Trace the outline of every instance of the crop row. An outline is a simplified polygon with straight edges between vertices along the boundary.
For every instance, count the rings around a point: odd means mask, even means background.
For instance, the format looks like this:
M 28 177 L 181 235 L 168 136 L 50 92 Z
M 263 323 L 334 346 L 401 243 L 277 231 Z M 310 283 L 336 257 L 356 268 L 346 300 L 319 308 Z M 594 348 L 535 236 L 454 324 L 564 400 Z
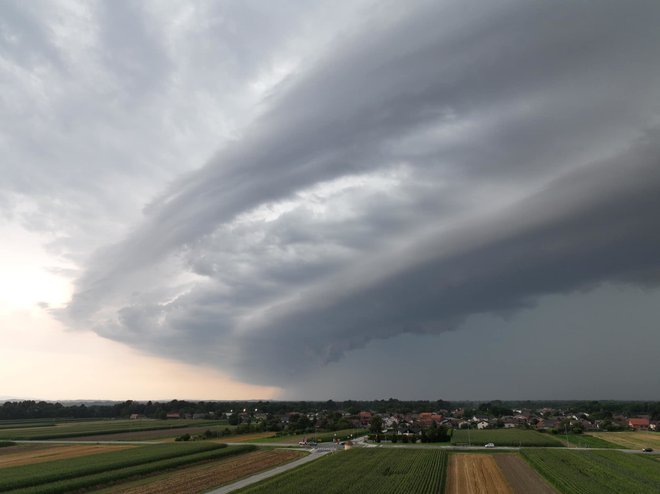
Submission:
M 451 440 L 451 444 L 463 444 L 482 445 L 488 443 L 493 443 L 498 446 L 539 446 L 543 447 L 548 446 L 562 446 L 562 444 L 550 435 L 531 430 L 515 429 L 500 429 L 470 430 L 460 429 L 453 432 Z
M 563 494 L 655 494 L 660 492 L 660 469 L 654 459 L 613 451 L 581 451 L 559 450 L 523 450 L 523 456 Z
M 428 494 L 442 492 L 446 478 L 447 453 L 439 450 L 415 450 L 366 448 L 334 453 L 286 473 L 239 491 L 242 494 L 275 494 L 279 493 L 294 494 L 311 492 L 336 493 L 346 494 L 367 492 L 377 494 L 404 494 L 411 493 Z
M 105 453 L 101 453 L 85 457 L 79 457 L 8 468 L 3 469 L 0 478 L 0 492 L 8 490 L 44 484 L 84 476 L 152 463 L 179 457 L 215 451 L 227 447 L 223 444 L 205 443 L 177 444 L 152 445 Z

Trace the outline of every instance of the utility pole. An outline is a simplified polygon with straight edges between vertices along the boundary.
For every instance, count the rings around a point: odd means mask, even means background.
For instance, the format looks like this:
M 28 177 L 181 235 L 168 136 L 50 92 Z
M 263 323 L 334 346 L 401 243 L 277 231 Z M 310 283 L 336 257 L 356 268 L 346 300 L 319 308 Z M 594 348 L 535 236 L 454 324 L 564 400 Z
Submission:
M 470 448 L 471 444 L 470 433 L 470 427 L 471 425 L 468 421 L 468 445 Z

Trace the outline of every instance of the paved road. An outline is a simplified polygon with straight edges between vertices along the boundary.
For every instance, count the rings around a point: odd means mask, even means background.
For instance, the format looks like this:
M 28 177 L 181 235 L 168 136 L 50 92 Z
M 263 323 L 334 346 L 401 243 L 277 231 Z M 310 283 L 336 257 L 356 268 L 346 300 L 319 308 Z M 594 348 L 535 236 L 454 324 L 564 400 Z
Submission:
M 206 494 L 226 494 L 238 489 L 255 483 L 274 476 L 281 473 L 297 467 L 301 465 L 317 459 L 328 453 L 328 451 L 315 451 L 305 457 L 287 464 L 262 472 L 228 485 L 207 492 Z

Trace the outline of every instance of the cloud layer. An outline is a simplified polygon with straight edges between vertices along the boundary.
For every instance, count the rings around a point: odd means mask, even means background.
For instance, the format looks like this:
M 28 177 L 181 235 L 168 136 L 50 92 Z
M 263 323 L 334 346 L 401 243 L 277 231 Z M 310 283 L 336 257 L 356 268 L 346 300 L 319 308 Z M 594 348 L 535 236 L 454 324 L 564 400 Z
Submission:
M 223 141 L 217 153 L 200 169 L 192 169 L 201 155 L 177 156 L 165 178 L 170 181 L 145 208 L 142 216 L 91 255 L 76 283 L 74 298 L 60 317 L 72 324 L 159 355 L 218 366 L 249 382 L 274 385 L 304 381 L 304 375 L 372 342 L 408 334 L 438 334 L 459 328 L 473 314 L 513 314 L 546 294 L 568 294 L 610 282 L 654 286 L 658 280 L 660 234 L 656 228 L 660 203 L 660 36 L 660 5 L 653 1 L 556 3 L 552 2 L 419 2 L 400 4 L 386 1 L 335 19 L 335 36 L 319 35 L 314 51 L 288 39 L 277 48 L 253 55 L 250 39 L 226 39 L 226 57 L 235 62 L 234 92 L 241 96 L 240 84 L 269 64 L 267 53 L 286 53 L 285 78 L 270 72 L 276 82 L 259 95 L 259 105 Z M 163 84 L 174 85 L 183 60 L 157 47 L 163 43 L 175 52 L 180 40 L 160 26 L 154 30 L 130 25 L 128 38 L 108 28 L 106 67 L 115 67 L 130 95 L 142 104 Z M 295 19 L 298 33 L 311 32 L 305 20 L 318 20 L 318 11 L 298 13 L 293 2 L 276 22 L 277 27 Z M 157 16 L 155 12 L 135 16 L 114 8 L 101 17 L 111 26 Z M 209 29 L 196 38 L 184 37 L 199 58 L 217 30 Z M 156 140 L 170 138 L 161 126 L 147 149 L 151 164 L 158 161 Z M 157 168 L 153 173 L 141 172 L 145 192 L 155 190 Z M 232 98 L 212 100 L 221 113 Z M 214 91 L 207 86 L 203 92 L 189 94 L 192 100 Z M 251 23 L 254 12 L 235 18 Z M 119 100 L 124 112 L 134 102 Z M 110 172 L 102 157 L 101 174 Z

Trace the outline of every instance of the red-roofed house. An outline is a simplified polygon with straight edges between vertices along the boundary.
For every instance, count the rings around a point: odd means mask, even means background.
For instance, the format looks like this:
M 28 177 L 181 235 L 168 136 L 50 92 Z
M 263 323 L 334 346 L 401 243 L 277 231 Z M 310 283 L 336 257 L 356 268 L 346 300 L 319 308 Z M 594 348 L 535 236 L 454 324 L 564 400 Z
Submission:
M 436 425 L 440 425 L 440 423 L 443 419 L 443 416 L 435 413 L 429 412 L 423 412 L 418 415 L 418 420 L 422 426 L 426 427 L 430 427 L 434 421 Z
M 361 425 L 364 426 L 370 425 L 369 424 L 372 417 L 372 416 L 371 412 L 367 411 L 362 411 L 358 413 L 358 417 Z
M 630 418 L 628 421 L 628 425 L 629 427 L 637 429 L 648 430 L 650 423 L 649 419 L 647 418 Z

